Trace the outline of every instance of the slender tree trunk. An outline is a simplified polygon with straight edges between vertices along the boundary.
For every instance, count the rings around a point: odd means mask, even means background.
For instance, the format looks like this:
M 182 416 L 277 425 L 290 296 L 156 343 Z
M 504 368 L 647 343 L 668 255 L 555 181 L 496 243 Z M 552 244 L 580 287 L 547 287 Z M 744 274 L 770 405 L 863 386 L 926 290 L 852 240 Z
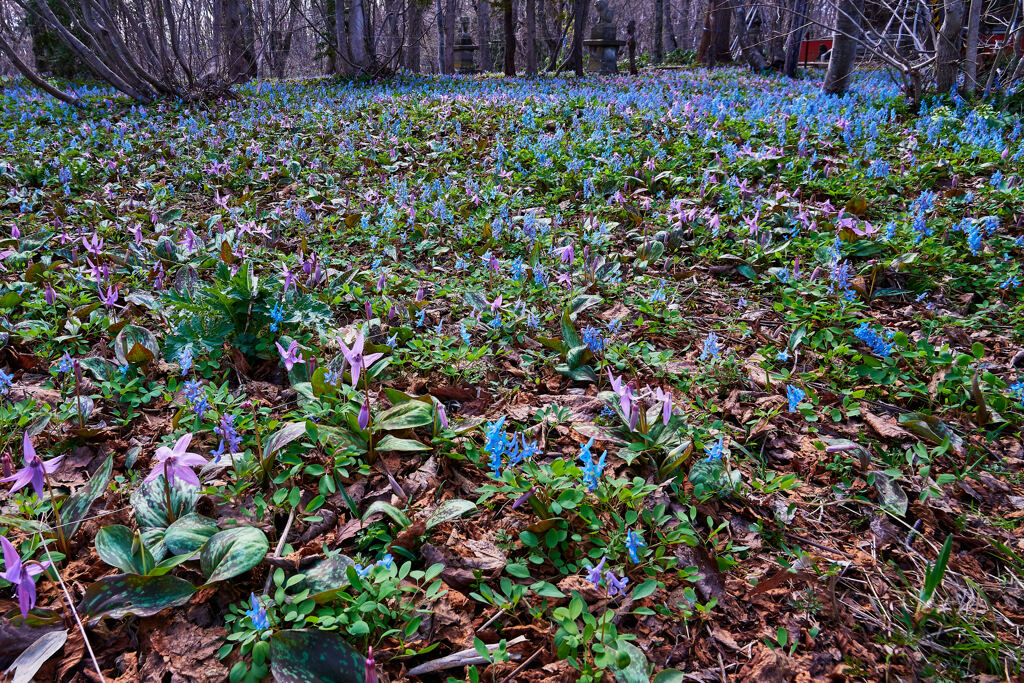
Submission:
M 516 27 L 516 11 L 515 0 L 504 0 L 503 11 L 504 55 L 504 74 L 507 76 L 516 76 L 516 71 L 515 59 L 516 39 L 515 33 Z
M 734 1 L 734 19 L 736 23 L 737 36 L 743 57 L 753 71 L 762 72 L 768 69 L 768 62 L 759 45 L 749 39 L 747 27 L 745 3 L 739 0 Z
M 423 8 L 417 0 L 409 0 L 408 9 L 408 48 L 406 54 L 406 66 L 412 73 L 419 73 L 421 69 L 421 40 L 423 32 Z
M 665 37 L 666 39 L 664 49 L 669 53 L 676 51 L 679 47 L 676 35 L 675 26 L 673 21 L 672 0 L 664 0 L 664 14 L 663 18 Z
M 836 28 L 833 38 L 833 46 L 822 89 L 829 94 L 842 94 L 848 89 L 853 71 L 860 34 L 861 3 L 865 0 L 840 0 L 837 7 Z
M 712 43 L 715 62 L 728 62 L 731 58 L 730 54 L 731 50 L 730 27 L 732 13 L 731 5 L 734 0 L 715 0 L 713 15 L 713 38 Z
M 436 20 L 438 35 L 438 52 L 437 56 L 438 72 L 442 73 L 446 73 L 446 42 L 452 38 L 446 35 L 446 30 L 447 26 L 444 17 L 444 0 L 436 0 Z
M 525 0 L 525 9 L 526 13 L 525 26 L 525 30 L 526 72 L 529 77 L 533 77 L 537 75 L 537 43 L 536 0 Z
M 983 0 L 971 0 L 968 19 L 968 27 L 966 41 L 965 70 L 965 76 L 962 94 L 963 97 L 973 97 L 977 89 L 978 49 L 980 22 Z
M 444 66 L 444 73 L 451 74 L 455 73 L 454 64 L 454 50 L 456 35 L 456 5 L 455 0 L 446 0 L 444 16 L 444 22 L 446 41 L 443 52 Z
M 664 51 L 664 45 L 663 41 L 664 31 L 664 0 L 654 0 L 653 15 L 653 27 L 654 33 L 652 62 L 659 65 L 663 61 Z
M 572 68 L 577 76 L 584 76 L 583 61 L 583 40 L 585 34 L 590 3 L 586 0 L 573 0 L 572 24 L 573 38 L 569 54 L 564 62 L 558 67 L 556 74 L 561 72 L 568 68 Z
M 806 22 L 807 0 L 795 0 L 792 18 L 792 31 L 787 44 L 783 71 L 785 75 L 791 78 L 795 78 L 799 61 L 799 56 L 807 25 Z
M 349 48 L 352 60 L 358 71 L 363 72 L 370 67 L 367 46 L 367 21 L 364 4 L 364 0 L 351 0 L 349 16 Z
M 957 66 L 960 57 L 961 37 L 964 15 L 964 6 L 962 0 L 945 0 L 944 6 L 945 16 L 938 37 L 938 43 L 936 51 L 935 74 L 936 89 L 940 93 L 948 93 L 955 85 L 958 71 Z
M 338 74 L 347 75 L 352 73 L 352 63 L 349 44 L 349 24 L 346 14 L 346 4 L 345 0 L 334 0 L 335 12 L 335 40 L 337 53 L 336 58 L 336 69 Z
M 478 0 L 477 5 L 478 33 L 478 41 L 480 49 L 480 67 L 482 72 L 490 72 L 493 68 L 493 57 L 491 49 L 491 19 L 490 14 L 491 6 L 489 0 Z

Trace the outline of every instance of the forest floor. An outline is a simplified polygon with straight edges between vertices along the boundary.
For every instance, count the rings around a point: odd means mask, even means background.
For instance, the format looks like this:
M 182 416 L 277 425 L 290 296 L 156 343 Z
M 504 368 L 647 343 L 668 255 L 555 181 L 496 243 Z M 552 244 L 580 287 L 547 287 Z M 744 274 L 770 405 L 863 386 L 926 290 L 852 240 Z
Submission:
M 860 74 L 845 98 L 821 95 L 819 73 L 800 80 L 688 68 L 603 79 L 406 78 L 361 87 L 333 81 L 252 84 L 230 103 L 133 105 L 103 90 L 90 91 L 85 108 L 69 108 L 12 82 L 4 83 L 0 170 L 0 371 L 1 533 L 7 540 L 0 591 L 0 670 L 14 664 L 24 680 L 106 681 L 364 681 L 370 669 L 383 681 L 1020 680 L 1024 621 L 1024 186 L 1024 129 L 1018 116 L 961 101 L 937 100 L 910 112 L 883 73 Z

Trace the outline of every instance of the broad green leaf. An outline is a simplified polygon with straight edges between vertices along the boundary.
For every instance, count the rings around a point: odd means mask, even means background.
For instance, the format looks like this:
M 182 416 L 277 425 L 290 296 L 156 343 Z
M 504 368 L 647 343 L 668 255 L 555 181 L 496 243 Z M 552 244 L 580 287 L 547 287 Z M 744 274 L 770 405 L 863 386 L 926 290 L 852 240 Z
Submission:
M 45 632 L 17 657 L 4 673 L 11 676 L 10 683 L 30 683 L 36 679 L 35 675 L 47 660 L 59 651 L 67 641 L 68 631 L 64 630 Z
M 223 530 L 213 535 L 205 544 L 200 555 L 200 566 L 208 584 L 228 579 L 239 575 L 253 568 L 263 560 L 269 548 L 269 543 L 265 535 L 259 528 L 247 526 Z
M 365 683 L 365 659 L 348 644 L 335 632 L 312 630 L 282 630 L 273 634 L 270 639 L 270 652 L 271 672 L 275 683 Z
M 144 482 L 131 496 L 130 501 L 136 512 L 136 518 L 140 527 L 149 527 L 166 528 L 171 522 L 167 509 L 166 495 L 163 474 L 148 482 Z M 177 480 L 171 488 L 171 504 L 174 508 L 175 518 L 180 517 L 193 509 L 199 497 L 199 488 Z
M 651 679 L 651 683 L 681 683 L 684 679 L 683 673 L 675 669 L 665 669 L 657 674 Z
M 147 329 L 133 325 L 127 325 L 116 335 L 113 346 L 116 358 L 122 365 L 130 363 L 145 364 L 160 356 L 160 350 L 155 336 Z
M 374 513 L 378 512 L 389 516 L 404 529 L 411 525 L 411 520 L 402 512 L 393 505 L 384 501 L 378 500 L 371 504 L 362 515 L 362 519 L 366 520 Z
M 388 434 L 375 444 L 376 451 L 392 451 L 415 452 L 429 451 L 431 447 L 416 440 L 400 438 Z
M 306 431 L 306 426 L 305 422 L 288 422 L 266 440 L 263 449 L 263 456 L 264 460 L 268 460 L 288 444 L 304 435 Z
M 174 576 L 149 576 L 120 574 L 103 578 L 89 586 L 82 601 L 78 607 L 78 612 L 89 621 L 104 617 L 118 619 L 131 615 L 142 617 L 154 615 L 166 608 L 184 605 L 196 590 L 188 581 Z
M 355 564 L 354 560 L 347 556 L 339 554 L 324 559 L 303 573 L 304 577 L 301 587 L 310 590 L 310 597 L 319 602 L 331 598 L 336 590 L 349 585 L 347 574 L 347 568 Z
M 149 553 L 141 539 L 136 540 L 136 533 L 124 525 L 112 525 L 101 528 L 95 539 L 95 547 L 100 559 L 108 564 L 121 570 L 127 574 L 146 574 L 156 566 L 153 556 Z
M 411 429 L 433 423 L 433 413 L 431 405 L 418 401 L 406 401 L 388 409 L 374 417 L 374 429 L 378 431 L 393 431 Z
M 649 683 L 650 677 L 648 672 L 649 666 L 646 656 L 639 648 L 629 642 L 618 642 L 617 646 L 621 652 L 625 652 L 630 656 L 627 666 L 620 668 L 616 663 L 612 664 L 611 668 L 618 683 Z
M 113 455 L 110 455 L 97 470 L 88 483 L 69 497 L 61 508 L 61 516 L 64 527 L 65 536 L 69 539 L 74 536 L 95 500 L 105 492 L 111 479 L 113 464 Z
M 163 541 L 168 551 L 174 555 L 190 554 L 201 548 L 218 530 L 216 521 L 193 512 L 191 512 L 174 521 L 164 532 Z
M 426 529 L 429 530 L 441 524 L 458 518 L 467 512 L 476 508 L 476 504 L 470 501 L 462 499 L 447 500 L 440 504 L 430 516 L 426 523 Z

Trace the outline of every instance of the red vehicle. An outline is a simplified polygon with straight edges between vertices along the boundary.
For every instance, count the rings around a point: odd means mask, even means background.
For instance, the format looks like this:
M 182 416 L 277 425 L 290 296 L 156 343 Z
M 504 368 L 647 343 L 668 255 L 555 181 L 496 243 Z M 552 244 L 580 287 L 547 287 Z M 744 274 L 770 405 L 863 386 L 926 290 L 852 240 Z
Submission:
M 820 39 L 806 39 L 802 41 L 798 59 L 806 65 L 812 61 L 819 61 L 824 54 L 831 50 L 833 42 L 832 38 L 822 38 Z

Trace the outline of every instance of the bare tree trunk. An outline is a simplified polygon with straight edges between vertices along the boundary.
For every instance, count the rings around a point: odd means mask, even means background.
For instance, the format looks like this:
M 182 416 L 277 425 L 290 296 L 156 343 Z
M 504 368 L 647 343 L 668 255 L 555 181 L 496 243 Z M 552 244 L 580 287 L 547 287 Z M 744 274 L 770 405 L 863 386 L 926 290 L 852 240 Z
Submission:
M 960 57 L 961 37 L 961 31 L 963 27 L 964 7 L 962 0 L 945 0 L 944 6 L 945 16 L 938 37 L 938 43 L 936 47 L 935 76 L 936 88 L 939 93 L 947 93 L 953 88 L 956 82 L 958 69 L 957 64 Z
M 573 0 L 572 24 L 573 38 L 569 54 L 564 62 L 558 67 L 556 74 L 561 72 L 568 68 L 572 68 L 577 76 L 584 76 L 583 61 L 583 41 L 586 28 L 590 3 L 586 0 Z
M 408 49 L 406 55 L 406 66 L 412 73 L 419 73 L 421 69 L 421 40 L 423 32 L 423 8 L 417 0 L 409 0 L 408 7 Z
M 348 20 L 346 16 L 346 4 L 345 0 L 334 0 L 335 12 L 336 69 L 338 74 L 346 75 L 352 73 L 352 63 L 349 44 L 349 37 Z
M 968 19 L 968 27 L 966 41 L 965 70 L 965 77 L 962 92 L 962 97 L 974 97 L 977 87 L 978 49 L 980 22 L 983 0 L 971 0 Z
M 731 8 L 731 0 L 712 0 L 708 2 L 711 7 L 711 49 L 709 53 L 709 63 L 712 67 L 717 63 L 730 61 L 730 26 L 732 13 Z
M 654 0 L 654 5 L 653 10 L 654 14 L 653 31 L 654 29 L 653 51 L 652 60 L 654 64 L 659 64 L 663 61 L 664 49 L 663 37 L 664 33 L 664 0 Z
M 824 92 L 831 94 L 842 94 L 848 89 L 854 67 L 860 32 L 861 0 L 840 0 L 837 7 L 836 28 L 834 33 L 832 50 L 823 85 Z
M 734 0 L 734 10 L 737 36 L 743 57 L 754 71 L 761 72 L 767 70 L 768 62 L 758 44 L 749 40 L 747 28 L 745 4 L 740 0 Z
M 525 30 L 526 72 L 529 77 L 533 77 L 537 75 L 537 55 L 536 48 L 537 44 L 536 35 L 536 0 L 525 0 L 525 9 L 526 13 L 525 26 Z
M 48 94 L 66 103 L 75 105 L 79 104 L 79 98 L 72 94 L 66 93 L 53 86 L 40 76 L 22 60 L 15 49 L 0 35 L 0 51 L 24 77 Z
M 515 0 L 504 0 L 503 7 L 503 29 L 505 46 L 504 47 L 504 74 L 507 76 L 516 76 L 516 71 L 515 58 L 516 38 L 515 34 L 516 26 Z
M 663 21 L 665 36 L 666 39 L 664 49 L 669 53 L 676 51 L 679 47 L 676 35 L 675 26 L 673 21 L 672 0 L 664 0 L 664 12 Z
M 441 74 L 446 72 L 446 62 L 445 58 L 446 50 L 446 42 L 451 38 L 445 35 L 446 27 L 446 23 L 444 20 L 444 0 L 436 0 L 436 21 L 438 36 L 438 53 L 437 58 L 438 70 Z
M 490 72 L 493 68 L 493 56 L 491 50 L 491 21 L 490 12 L 491 6 L 489 0 L 477 0 L 477 7 L 478 33 L 478 41 L 480 48 L 480 67 L 482 72 Z
M 457 12 L 455 0 L 446 0 L 446 4 L 444 16 L 445 32 L 447 40 L 445 44 L 445 48 L 443 53 L 445 65 L 445 73 L 452 74 L 455 72 L 454 65 L 454 49 L 456 34 L 456 12 Z
M 351 0 L 349 16 L 349 49 L 353 63 L 358 71 L 363 72 L 370 66 L 367 45 L 367 23 L 364 5 L 364 0 Z
M 807 25 L 805 16 L 807 12 L 807 0 L 795 0 L 792 18 L 792 32 L 789 38 L 786 48 L 783 73 L 790 78 L 795 78 L 799 61 L 799 56 Z

